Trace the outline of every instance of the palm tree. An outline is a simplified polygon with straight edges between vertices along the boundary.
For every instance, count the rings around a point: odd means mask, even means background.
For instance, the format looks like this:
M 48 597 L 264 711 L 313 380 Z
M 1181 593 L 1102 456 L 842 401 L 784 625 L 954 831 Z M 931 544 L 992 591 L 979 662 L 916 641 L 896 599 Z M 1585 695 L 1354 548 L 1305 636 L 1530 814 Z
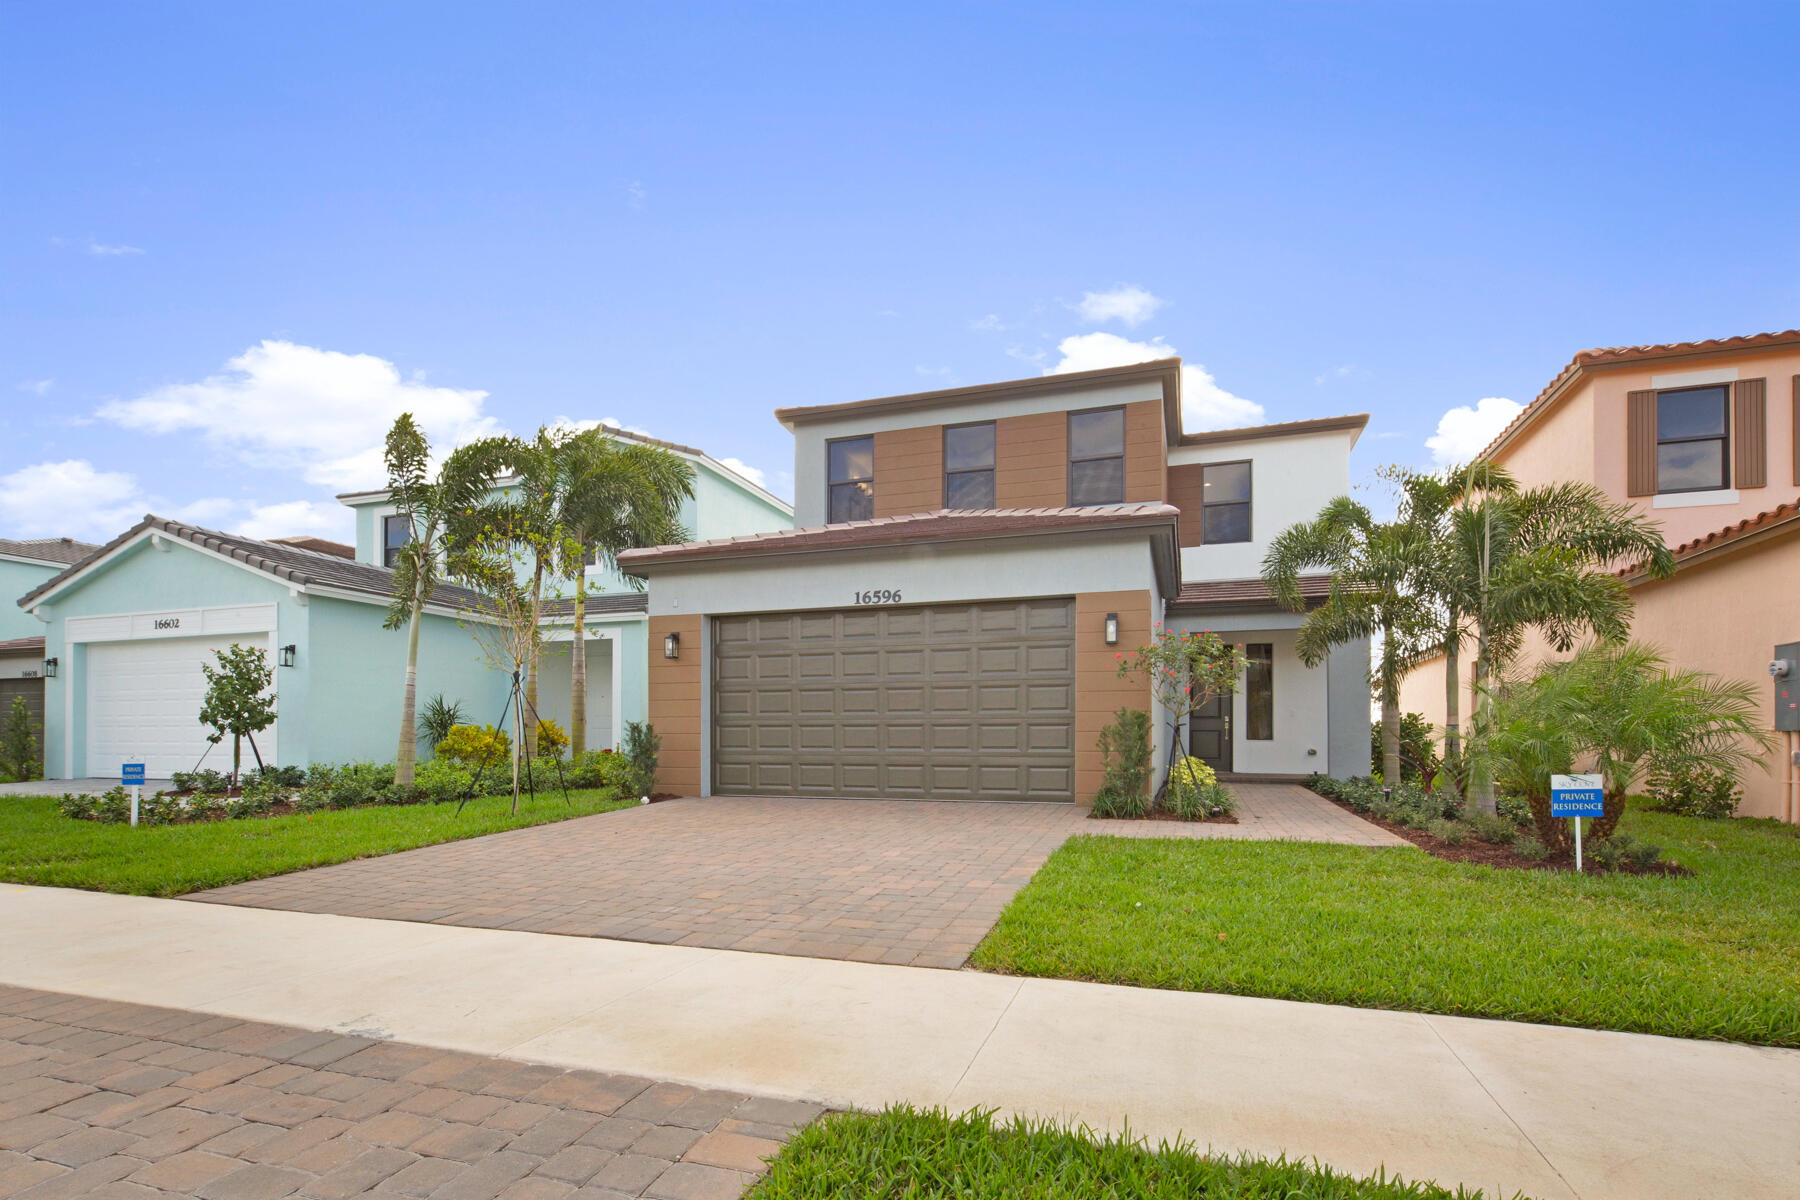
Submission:
M 626 549 L 683 541 L 689 536 L 679 519 L 681 504 L 694 496 L 695 471 L 689 462 L 662 448 L 632 443 L 622 444 L 594 429 L 574 441 L 568 449 L 569 481 L 564 517 L 573 552 L 563 554 L 559 568 L 574 584 L 573 658 L 571 672 L 571 757 L 585 753 L 587 742 L 585 623 L 587 586 L 586 572 L 591 560 L 612 568 L 617 554 Z M 641 588 L 642 582 L 633 578 L 630 586 Z
M 1625 810 L 1625 798 L 1654 766 L 1696 761 L 1733 777 L 1759 761 L 1752 749 L 1766 753 L 1775 741 L 1763 727 L 1760 698 L 1754 685 L 1744 681 L 1726 681 L 1696 670 L 1668 670 L 1662 654 L 1643 644 L 1589 645 L 1565 662 L 1547 663 L 1533 680 L 1499 686 L 1489 750 L 1503 781 L 1529 801 L 1540 839 L 1556 853 L 1568 850 L 1567 823 L 1550 815 L 1550 774 L 1570 771 L 1578 763 L 1605 776 L 1604 813 L 1591 828 L 1596 840 L 1612 834 Z
M 407 529 L 407 540 L 396 553 L 392 594 L 383 627 L 391 629 L 407 628 L 408 640 L 400 728 L 395 767 L 396 784 L 406 786 L 414 781 L 417 750 L 416 712 L 419 633 L 424 607 L 441 580 L 442 565 L 453 539 L 453 530 L 483 501 L 503 465 L 497 439 L 485 439 L 454 450 L 430 479 L 430 444 L 409 413 L 399 415 L 386 437 L 385 458 L 391 497 Z
M 1423 641 L 1436 628 L 1436 608 L 1416 587 L 1416 579 L 1432 554 L 1427 531 L 1403 521 L 1377 522 L 1364 506 L 1344 496 L 1331 501 L 1313 521 L 1294 525 L 1274 539 L 1263 563 L 1263 578 L 1278 603 L 1294 612 L 1306 610 L 1298 579 L 1304 572 L 1324 570 L 1333 574 L 1326 600 L 1307 612 L 1295 646 L 1301 661 L 1311 668 L 1324 661 L 1333 646 L 1377 637 L 1382 645 L 1374 680 L 1381 705 L 1383 779 L 1398 781 L 1401 771 L 1399 748 L 1399 688 L 1402 677 L 1413 664 Z

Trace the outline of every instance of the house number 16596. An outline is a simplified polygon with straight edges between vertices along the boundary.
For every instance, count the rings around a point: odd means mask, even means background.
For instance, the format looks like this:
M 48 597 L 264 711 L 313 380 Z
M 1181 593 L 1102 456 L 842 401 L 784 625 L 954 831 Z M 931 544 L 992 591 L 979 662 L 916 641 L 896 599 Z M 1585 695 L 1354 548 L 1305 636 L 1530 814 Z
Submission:
M 854 592 L 854 603 L 858 605 L 885 604 L 901 603 L 901 592 L 897 589 L 879 589 Z

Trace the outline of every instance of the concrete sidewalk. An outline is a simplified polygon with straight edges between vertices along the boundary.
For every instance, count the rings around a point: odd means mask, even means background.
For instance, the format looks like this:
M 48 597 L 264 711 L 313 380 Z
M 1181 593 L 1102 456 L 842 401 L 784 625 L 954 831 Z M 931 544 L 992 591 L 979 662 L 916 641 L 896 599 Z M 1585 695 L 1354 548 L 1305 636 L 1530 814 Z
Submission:
M 1549 1198 L 1793 1197 L 1800 1164 L 1800 1053 L 1589 1031 L 913 968 L 216 906 L 7 885 L 0 888 L 0 983 L 316 1028 L 370 1033 L 426 1045 L 867 1108 L 901 1100 L 949 1107 L 994 1106 L 1164 1138 L 1179 1133 L 1218 1150 L 1308 1156 L 1359 1173 L 1376 1170 Z

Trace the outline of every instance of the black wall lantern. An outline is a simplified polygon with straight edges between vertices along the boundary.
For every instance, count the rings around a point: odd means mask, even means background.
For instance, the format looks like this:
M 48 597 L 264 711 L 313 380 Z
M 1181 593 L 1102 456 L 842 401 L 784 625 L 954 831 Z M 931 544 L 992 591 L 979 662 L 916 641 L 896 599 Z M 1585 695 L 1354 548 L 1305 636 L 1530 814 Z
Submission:
M 58 659 L 54 657 L 44 659 L 44 676 L 47 678 L 56 678 L 58 670 Z
M 678 659 L 679 653 L 680 638 L 678 632 L 670 632 L 664 637 L 664 655 L 666 659 Z
M 1104 625 L 1104 634 L 1105 644 L 1110 646 L 1118 644 L 1119 636 L 1119 620 L 1118 613 L 1106 613 Z
M 297 646 L 293 644 L 288 644 L 281 647 L 279 653 L 279 665 L 288 669 L 295 666 L 297 655 Z

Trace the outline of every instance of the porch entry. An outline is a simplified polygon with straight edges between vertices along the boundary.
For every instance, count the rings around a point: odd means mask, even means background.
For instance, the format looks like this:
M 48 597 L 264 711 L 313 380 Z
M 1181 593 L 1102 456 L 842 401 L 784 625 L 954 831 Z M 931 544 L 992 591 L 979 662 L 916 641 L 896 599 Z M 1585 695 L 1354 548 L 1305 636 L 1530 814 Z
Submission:
M 1216 772 L 1228 772 L 1232 770 L 1232 691 L 1212 696 L 1190 714 L 1187 742 L 1190 755 L 1199 758 Z

